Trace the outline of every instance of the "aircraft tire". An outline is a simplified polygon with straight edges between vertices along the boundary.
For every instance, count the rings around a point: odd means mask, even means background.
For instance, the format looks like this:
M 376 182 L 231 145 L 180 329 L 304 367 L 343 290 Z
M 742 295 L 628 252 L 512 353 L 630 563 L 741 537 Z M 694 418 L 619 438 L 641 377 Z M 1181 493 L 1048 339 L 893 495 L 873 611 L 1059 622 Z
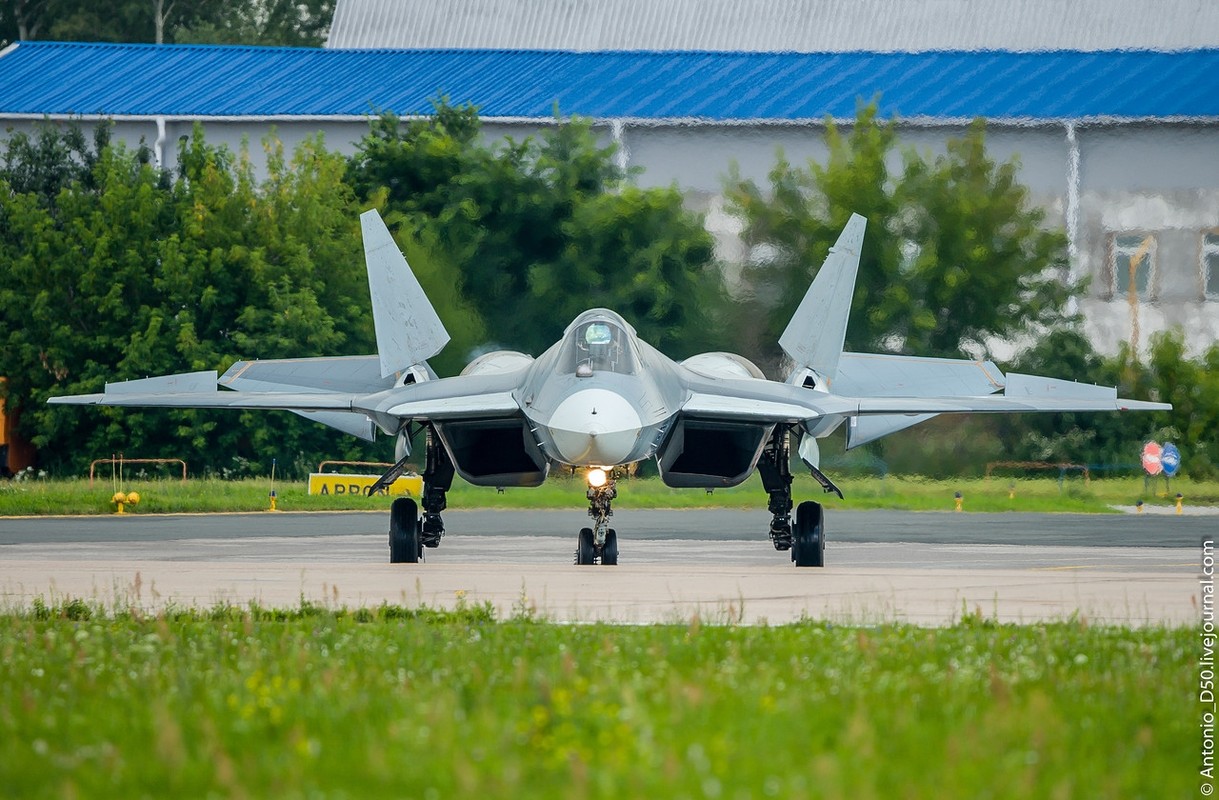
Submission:
M 409 498 L 397 498 L 391 506 L 389 535 L 390 563 L 419 563 L 422 550 L 417 502 Z
M 579 533 L 576 557 L 576 563 L 579 565 L 590 565 L 594 564 L 595 558 L 595 549 L 593 539 L 593 532 L 591 528 L 582 528 Z
M 806 500 L 798 506 L 793 534 L 791 556 L 797 567 L 824 567 L 824 516 L 821 504 Z
M 607 533 L 605 544 L 602 551 L 601 560 L 601 565 L 617 565 L 619 552 L 616 530 L 610 527 Z

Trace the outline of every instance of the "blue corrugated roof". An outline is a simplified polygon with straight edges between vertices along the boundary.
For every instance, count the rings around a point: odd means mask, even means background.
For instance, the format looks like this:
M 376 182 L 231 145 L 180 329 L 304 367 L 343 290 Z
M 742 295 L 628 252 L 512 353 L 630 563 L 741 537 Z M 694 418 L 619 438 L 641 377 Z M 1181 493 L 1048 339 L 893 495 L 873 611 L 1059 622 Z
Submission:
M 551 119 L 556 102 L 564 114 L 626 119 L 787 120 L 854 117 L 858 98 L 881 97 L 881 114 L 906 118 L 1073 119 L 1110 118 L 1219 118 L 1219 48 L 1175 52 L 1111 51 L 870 53 L 601 52 L 466 50 L 340 50 L 222 46 L 136 45 L 22 42 L 0 54 L 0 114 L 210 116 L 358 116 L 382 109 L 404 114 L 427 113 L 437 95 L 475 104 L 488 117 Z

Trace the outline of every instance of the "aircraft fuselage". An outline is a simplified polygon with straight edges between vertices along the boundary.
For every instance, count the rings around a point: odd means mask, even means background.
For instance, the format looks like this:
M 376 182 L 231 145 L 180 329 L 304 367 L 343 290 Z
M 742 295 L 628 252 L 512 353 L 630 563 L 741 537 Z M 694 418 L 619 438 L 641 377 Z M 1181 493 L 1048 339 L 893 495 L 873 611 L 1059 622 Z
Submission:
M 680 407 L 684 394 L 676 375 L 677 365 L 636 338 L 634 331 L 615 312 L 596 308 L 577 317 L 562 340 L 533 362 L 517 398 L 543 453 L 554 463 L 577 467 L 614 467 L 653 458 Z

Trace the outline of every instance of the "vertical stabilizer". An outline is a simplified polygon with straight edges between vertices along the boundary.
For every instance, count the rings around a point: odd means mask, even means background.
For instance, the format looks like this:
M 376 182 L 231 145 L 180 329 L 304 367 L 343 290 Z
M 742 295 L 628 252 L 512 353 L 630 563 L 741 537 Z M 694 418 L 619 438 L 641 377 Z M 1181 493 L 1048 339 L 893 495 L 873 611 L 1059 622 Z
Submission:
M 847 322 L 851 306 L 866 222 L 862 215 L 852 214 L 779 341 L 782 348 L 795 363 L 797 368 L 810 368 L 830 380 L 835 376 L 845 340 Z
M 422 362 L 440 352 L 450 339 L 448 334 L 377 211 L 369 210 L 361 215 L 361 225 L 382 378 Z

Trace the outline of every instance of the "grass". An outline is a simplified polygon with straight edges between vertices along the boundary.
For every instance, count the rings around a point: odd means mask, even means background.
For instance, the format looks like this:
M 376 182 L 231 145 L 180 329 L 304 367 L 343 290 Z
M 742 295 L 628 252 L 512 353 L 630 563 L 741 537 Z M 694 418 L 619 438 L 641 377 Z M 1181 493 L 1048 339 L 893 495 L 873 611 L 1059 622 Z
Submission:
M 1142 478 L 1110 478 L 1086 483 L 1076 476 L 1060 484 L 1054 479 L 969 478 L 934 481 L 913 476 L 843 478 L 838 481 L 847 499 L 823 494 L 808 475 L 798 475 L 793 486 L 796 499 L 817 498 L 833 508 L 860 509 L 953 510 L 955 492 L 962 492 L 964 511 L 1003 511 L 1108 513 L 1111 505 L 1131 505 L 1141 499 L 1150 504 L 1171 505 L 1178 490 L 1184 494 L 1186 504 L 1219 504 L 1219 482 L 1173 481 L 1171 493 L 1165 493 L 1163 480 L 1147 489 Z M 269 480 L 163 479 L 126 480 L 123 489 L 138 492 L 141 498 L 133 513 L 256 511 L 268 508 Z M 0 515 L 91 514 L 111 513 L 114 488 L 109 480 L 97 480 L 92 487 L 85 479 L 0 481 Z M 670 489 L 654 478 L 619 482 L 618 508 L 765 508 L 766 496 L 756 475 L 738 488 L 720 489 L 709 495 L 704 490 Z M 578 478 L 557 475 L 536 489 L 509 489 L 500 494 L 493 488 L 474 487 L 458 480 L 449 495 L 450 508 L 577 508 L 585 504 L 583 481 Z M 353 496 L 308 496 L 303 482 L 276 482 L 278 508 L 285 510 L 387 510 L 391 499 Z
M 1091 627 L 1080 619 L 1042 626 L 1000 626 L 973 614 L 944 630 L 893 624 L 866 628 L 809 622 L 781 627 L 740 627 L 691 623 L 642 627 L 550 624 L 525 615 L 496 622 L 489 607 L 328 609 L 307 604 L 293 611 L 223 607 L 144 615 L 132 610 L 107 613 L 78 600 L 0 614 L 0 781 L 6 797 L 415 797 L 1032 798 L 1186 797 L 1197 790 L 1200 742 L 1195 630 Z

